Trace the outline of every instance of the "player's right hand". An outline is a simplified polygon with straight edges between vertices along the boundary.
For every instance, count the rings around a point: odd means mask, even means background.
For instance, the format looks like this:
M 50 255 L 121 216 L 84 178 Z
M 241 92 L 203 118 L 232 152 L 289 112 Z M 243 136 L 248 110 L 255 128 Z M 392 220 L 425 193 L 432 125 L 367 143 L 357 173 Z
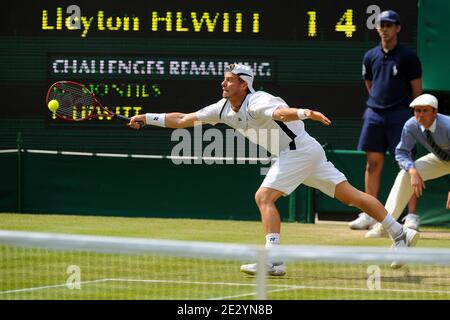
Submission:
M 143 126 L 139 124 L 142 123 L 145 125 L 146 125 L 146 119 L 145 115 L 139 115 L 131 117 L 130 121 L 128 124 L 129 127 L 135 129 L 139 129 L 143 127 Z

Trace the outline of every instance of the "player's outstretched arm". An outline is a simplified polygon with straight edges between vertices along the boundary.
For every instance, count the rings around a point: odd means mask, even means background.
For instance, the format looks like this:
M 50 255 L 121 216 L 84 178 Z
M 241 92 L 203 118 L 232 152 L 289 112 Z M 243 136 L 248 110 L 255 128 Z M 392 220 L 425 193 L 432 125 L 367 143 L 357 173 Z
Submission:
M 193 127 L 195 122 L 200 120 L 197 119 L 196 113 L 191 113 L 187 114 L 181 113 L 177 113 L 173 112 L 175 113 L 167 113 L 165 119 L 165 126 L 169 128 L 182 128 Z
M 309 109 L 287 108 L 278 108 L 273 112 L 272 117 L 274 120 L 286 122 L 291 121 L 297 120 L 310 119 L 315 121 L 319 121 L 326 125 L 330 125 L 331 121 L 324 115 L 320 112 Z
M 134 129 L 140 129 L 138 122 L 143 122 L 147 125 L 154 125 L 162 127 L 173 128 L 183 128 L 192 127 L 196 121 L 198 121 L 196 113 L 191 113 L 187 114 L 183 113 L 173 112 L 174 113 L 158 114 L 143 114 L 132 117 L 128 125 L 130 127 Z
M 310 119 L 315 121 L 319 121 L 326 125 L 330 125 L 331 124 L 331 120 L 330 120 L 324 115 L 320 112 L 308 109 L 304 109 L 305 111 L 305 116 Z

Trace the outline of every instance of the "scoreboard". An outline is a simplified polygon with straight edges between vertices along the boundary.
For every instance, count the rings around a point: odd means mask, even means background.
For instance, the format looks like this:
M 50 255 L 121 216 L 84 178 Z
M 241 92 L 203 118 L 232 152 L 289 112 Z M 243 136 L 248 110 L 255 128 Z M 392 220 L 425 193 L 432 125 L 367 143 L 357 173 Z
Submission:
M 168 1 L 122 1 L 118 0 L 76 1 L 45 1 L 25 3 L 10 0 L 2 12 L 1 44 L 2 58 L 0 77 L 0 89 L 7 100 L 0 110 L 0 117 L 31 116 L 46 119 L 46 125 L 62 125 L 58 119 L 53 119 L 44 102 L 47 88 L 57 80 L 72 80 L 87 85 L 109 109 L 126 116 L 149 112 L 193 112 L 220 99 L 224 67 L 229 63 L 238 62 L 248 64 L 255 72 L 254 87 L 284 98 L 289 105 L 315 108 L 332 117 L 361 117 L 367 96 L 361 76 L 361 63 L 364 52 L 379 42 L 375 27 L 375 16 L 382 10 L 393 9 L 399 13 L 402 21 L 401 42 L 412 49 L 416 48 L 417 26 L 417 2 L 410 0 L 345 0 L 213 1 L 172 0 Z M 106 125 L 115 126 L 106 118 L 98 120 Z M 79 124 L 65 123 L 71 127 Z

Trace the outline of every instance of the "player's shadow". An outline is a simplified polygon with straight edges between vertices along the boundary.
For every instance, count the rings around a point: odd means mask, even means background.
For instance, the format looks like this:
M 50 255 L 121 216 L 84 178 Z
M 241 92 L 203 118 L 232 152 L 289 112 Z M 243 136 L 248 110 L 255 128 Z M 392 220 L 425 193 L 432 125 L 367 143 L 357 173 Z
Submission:
M 390 282 L 413 283 L 420 284 L 425 283 L 439 283 L 439 287 L 450 287 L 450 278 L 448 277 L 436 276 L 429 276 L 409 275 L 405 275 L 393 276 L 389 276 L 381 277 L 381 281 L 384 282 Z
M 433 278 L 431 277 L 427 277 L 415 275 L 402 274 L 404 275 L 392 276 L 382 276 L 381 278 L 381 282 L 401 283 L 410 283 L 421 284 L 425 278 Z
M 432 279 L 436 277 L 429 277 L 417 275 L 410 275 L 405 269 L 401 274 L 394 276 L 382 276 L 381 279 L 382 282 L 403 283 L 409 283 L 420 284 L 426 279 Z M 355 281 L 359 281 L 364 282 L 368 280 L 366 276 L 357 277 L 345 276 L 342 277 L 338 276 L 327 276 L 325 277 L 317 277 L 317 281 L 331 281 L 336 282 Z M 269 280 L 281 283 L 298 280 L 299 281 L 305 280 L 304 276 L 295 277 L 297 276 L 284 276 L 282 277 L 268 276 Z M 312 280 L 309 277 L 308 280 Z
M 420 235 L 420 239 L 422 240 L 433 241 L 450 241 L 450 233 L 447 231 L 421 231 Z

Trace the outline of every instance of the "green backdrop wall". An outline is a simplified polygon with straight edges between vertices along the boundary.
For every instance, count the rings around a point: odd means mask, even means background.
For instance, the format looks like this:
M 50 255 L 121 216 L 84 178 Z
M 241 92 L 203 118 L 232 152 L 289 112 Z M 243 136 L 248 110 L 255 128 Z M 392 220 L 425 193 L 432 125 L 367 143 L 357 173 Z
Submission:
M 449 39 L 450 29 L 449 19 L 450 13 L 450 2 L 447 0 L 419 0 L 418 4 L 419 8 L 418 15 L 418 36 L 417 51 L 422 63 L 423 69 L 423 86 L 424 90 L 432 90 L 450 92 L 450 83 L 449 79 L 450 71 L 450 65 L 449 61 L 450 53 L 450 43 Z
M 191 165 L 176 165 L 168 158 L 156 159 L 124 158 L 93 156 L 80 156 L 23 152 L 18 163 L 18 153 L 0 153 L 0 211 L 64 214 L 160 217 L 250 220 L 260 220 L 259 214 L 254 199 L 254 194 L 263 179 L 260 164 L 210 165 L 205 164 Z M 295 193 L 295 199 L 288 197 L 279 200 L 279 208 L 283 221 L 314 222 L 313 212 L 330 212 L 357 213 L 358 209 L 345 206 L 317 191 L 301 186 Z M 425 195 L 419 201 L 419 211 L 424 225 L 450 225 L 450 214 L 445 208 L 446 195 L 450 187 L 450 181 L 447 176 L 427 183 Z M 343 171 L 352 184 L 362 190 L 365 159 L 363 152 L 337 150 L 328 150 L 327 155 L 337 168 Z M 384 201 L 398 171 L 394 161 L 387 155 L 380 200 Z M 22 173 L 18 179 L 18 172 Z

